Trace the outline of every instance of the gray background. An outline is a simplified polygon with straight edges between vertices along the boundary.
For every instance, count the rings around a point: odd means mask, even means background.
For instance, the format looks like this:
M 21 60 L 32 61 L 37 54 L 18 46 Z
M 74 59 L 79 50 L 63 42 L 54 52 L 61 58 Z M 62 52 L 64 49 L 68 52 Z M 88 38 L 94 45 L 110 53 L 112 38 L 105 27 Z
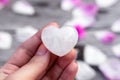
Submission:
M 12 35 L 13 39 L 12 47 L 8 50 L 0 50 L 0 66 L 1 66 L 5 63 L 9 56 L 13 53 L 16 48 L 20 43 L 16 40 L 15 35 L 15 29 L 19 27 L 23 27 L 27 25 L 31 25 L 38 29 L 40 28 L 47 23 L 52 22 L 57 22 L 61 25 L 63 25 L 67 20 L 71 19 L 71 12 L 66 12 L 60 9 L 60 4 L 61 0 L 28 0 L 35 8 L 37 12 L 38 13 L 34 16 L 23 16 L 16 14 L 11 10 L 11 6 L 15 0 L 11 0 L 10 5 L 9 5 L 4 9 L 0 11 L 0 31 L 6 31 L 10 33 Z M 111 25 L 112 25 L 115 20 L 119 19 L 120 15 L 120 0 L 118 3 L 106 10 L 102 11 L 101 10 L 97 16 L 97 20 L 93 28 L 87 29 L 87 34 L 84 40 L 78 42 L 78 45 L 83 45 L 90 44 L 95 46 L 102 50 L 109 58 L 114 57 L 113 52 L 111 50 L 111 46 L 116 44 L 120 43 L 120 38 L 119 34 L 116 34 L 117 37 L 113 43 L 106 45 L 101 43 L 97 40 L 95 38 L 93 35 L 94 30 L 95 31 L 102 30 L 110 30 Z M 102 75 L 98 72 L 98 74 L 94 80 L 105 80 Z M 94 3 L 94 0 L 83 0 L 84 2 L 89 3 Z

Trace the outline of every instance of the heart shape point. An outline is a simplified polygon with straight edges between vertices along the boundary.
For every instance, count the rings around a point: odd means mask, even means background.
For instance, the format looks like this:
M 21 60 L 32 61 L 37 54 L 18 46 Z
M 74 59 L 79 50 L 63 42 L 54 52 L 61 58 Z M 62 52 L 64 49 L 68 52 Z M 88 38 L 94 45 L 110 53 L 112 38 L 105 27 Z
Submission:
M 41 36 L 42 41 L 45 46 L 49 51 L 58 56 L 60 56 L 60 57 L 65 55 L 72 50 L 72 48 L 76 45 L 78 40 L 78 36 L 77 32 L 74 28 L 70 27 L 67 27 L 59 28 L 52 26 L 48 26 L 50 27 L 45 27 L 47 28 L 43 29 Z

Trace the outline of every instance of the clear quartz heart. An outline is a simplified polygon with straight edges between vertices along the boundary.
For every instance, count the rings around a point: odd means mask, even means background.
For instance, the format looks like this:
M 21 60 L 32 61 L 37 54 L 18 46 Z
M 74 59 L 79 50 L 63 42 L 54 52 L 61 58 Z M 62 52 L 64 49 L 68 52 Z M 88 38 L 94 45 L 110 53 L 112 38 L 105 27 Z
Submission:
M 71 50 L 76 44 L 78 40 L 78 34 L 76 30 L 74 28 L 70 27 L 64 27 L 60 29 L 56 27 L 52 26 L 48 26 L 50 27 L 46 27 L 42 32 L 41 36 L 43 43 L 46 47 L 48 50 L 49 50 L 54 54 L 58 56 L 62 56 L 66 55 L 70 50 L 71 52 Z

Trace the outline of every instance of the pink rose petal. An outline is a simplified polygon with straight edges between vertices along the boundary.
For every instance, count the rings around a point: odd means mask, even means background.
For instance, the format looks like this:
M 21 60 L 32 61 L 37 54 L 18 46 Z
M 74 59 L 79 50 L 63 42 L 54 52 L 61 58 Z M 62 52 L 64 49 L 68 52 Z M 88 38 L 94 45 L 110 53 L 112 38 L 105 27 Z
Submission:
M 73 5 L 77 7 L 78 6 L 80 6 L 81 2 L 81 0 L 72 0 L 70 1 L 74 4 Z
M 80 39 L 81 39 L 85 37 L 85 30 L 83 29 L 84 28 L 79 25 L 76 25 L 74 26 L 78 33 L 79 40 Z
M 113 33 L 109 32 L 100 40 L 104 43 L 110 43 L 115 39 L 115 35 Z
M 10 0 L 0 0 L 0 5 L 7 5 L 9 1 Z

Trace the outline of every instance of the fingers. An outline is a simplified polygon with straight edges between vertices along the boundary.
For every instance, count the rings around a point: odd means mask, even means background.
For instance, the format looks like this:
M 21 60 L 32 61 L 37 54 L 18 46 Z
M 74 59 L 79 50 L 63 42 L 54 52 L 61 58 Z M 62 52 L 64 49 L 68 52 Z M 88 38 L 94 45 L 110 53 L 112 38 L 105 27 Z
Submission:
M 11 78 L 14 80 L 14 79 L 21 80 L 36 80 L 46 69 L 48 65 L 50 58 L 50 52 L 45 48 L 43 44 L 39 47 L 39 48 L 36 55 L 25 65 L 13 74 L 10 76 L 8 77 Z
M 29 39 L 22 44 L 21 45 L 15 52 L 13 55 L 8 61 L 1 69 L 2 70 L 0 70 L 2 74 L 7 75 L 8 75 L 14 72 L 24 65 L 28 62 L 29 62 L 30 59 L 35 55 L 36 51 L 40 45 L 41 44 L 41 40 L 40 37 L 41 39 L 40 35 L 41 37 L 41 32 L 44 27 L 43 28 L 40 30 L 34 35 Z M 51 23 L 45 26 L 45 27 L 52 26 L 50 25 L 54 26 L 58 27 L 59 26 L 55 23 Z
M 51 69 L 51 66 L 52 68 L 55 63 L 58 57 L 58 56 L 55 55 L 50 53 L 50 61 L 46 70 L 41 74 L 37 80 L 43 79 L 42 78 L 47 72 L 48 71 Z
M 60 77 L 59 80 L 74 80 L 75 78 L 75 76 L 77 72 L 78 67 L 76 63 L 74 62 L 72 62 L 64 71 Z
M 57 80 L 60 76 L 61 74 L 68 65 L 73 61 L 75 57 L 75 53 L 73 49 L 72 51 L 65 56 L 63 57 L 58 58 L 58 59 L 55 64 L 50 70 L 51 71 L 48 71 L 44 78 L 41 80 L 46 80 L 50 79 L 53 80 Z
M 42 29 L 40 30 L 33 36 L 22 44 L 21 45 L 16 51 L 12 57 L 9 61 L 8 63 L 10 63 L 16 65 L 20 67 L 27 63 L 34 55 L 37 49 L 40 45 L 41 43 L 41 38 L 40 40 L 41 36 Z M 54 26 L 59 26 L 55 23 L 51 23 L 45 26 L 46 27 L 51 25 Z

